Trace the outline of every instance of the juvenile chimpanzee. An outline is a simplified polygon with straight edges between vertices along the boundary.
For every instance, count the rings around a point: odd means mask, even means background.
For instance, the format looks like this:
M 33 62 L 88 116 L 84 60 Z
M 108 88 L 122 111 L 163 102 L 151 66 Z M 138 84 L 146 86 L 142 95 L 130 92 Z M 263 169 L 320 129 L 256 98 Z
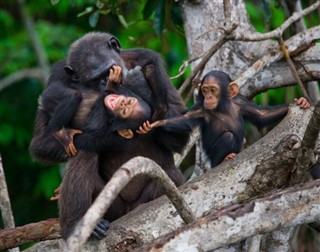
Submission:
M 30 145 L 30 152 L 35 159 L 45 163 L 62 162 L 66 161 L 68 157 L 74 155 L 76 150 L 72 143 L 72 139 L 74 134 L 80 133 L 87 121 L 87 116 L 92 106 L 99 96 L 112 66 L 117 65 L 122 67 L 125 76 L 125 69 L 131 69 L 140 65 L 148 82 L 149 88 L 152 92 L 148 95 L 150 103 L 148 103 L 152 110 L 152 119 L 161 119 L 169 109 L 170 102 L 175 105 L 178 113 L 182 112 L 183 107 L 179 103 L 175 104 L 176 99 L 175 90 L 170 81 L 163 66 L 163 62 L 157 53 L 147 49 L 138 49 L 120 50 L 120 43 L 115 37 L 107 33 L 93 32 L 87 34 L 72 44 L 70 48 L 67 60 L 58 62 L 53 66 L 48 84 L 41 97 L 35 123 L 33 138 Z M 187 139 L 187 134 L 179 141 L 179 143 Z M 148 64 L 149 68 L 145 68 Z
M 193 108 L 180 118 L 176 118 L 159 121 L 152 124 L 147 122 L 142 125 L 138 132 L 142 134 L 148 133 L 153 128 L 161 126 L 170 130 L 177 131 L 200 125 L 201 131 L 201 137 L 203 148 L 211 163 L 211 167 L 214 167 L 223 161 L 232 158 L 242 150 L 244 137 L 244 120 L 247 120 L 260 128 L 270 124 L 281 119 L 287 114 L 289 105 L 287 104 L 273 107 L 267 106 L 258 106 L 254 104 L 238 94 L 239 89 L 237 84 L 224 72 L 213 70 L 206 74 L 200 84 L 200 91 L 195 104 Z M 309 108 L 311 104 L 303 97 L 299 99 L 295 99 L 295 103 L 302 108 Z

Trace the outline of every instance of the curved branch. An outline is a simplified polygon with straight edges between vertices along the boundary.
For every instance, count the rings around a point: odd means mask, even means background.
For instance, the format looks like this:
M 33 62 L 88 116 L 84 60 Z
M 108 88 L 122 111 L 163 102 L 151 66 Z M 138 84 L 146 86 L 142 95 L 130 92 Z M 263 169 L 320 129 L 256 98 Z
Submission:
M 299 12 L 296 12 L 285 21 L 281 26 L 274 30 L 270 32 L 264 34 L 258 33 L 253 33 L 251 30 L 250 32 L 246 31 L 245 32 L 241 31 L 242 32 L 237 33 L 237 29 L 234 33 L 236 33 L 231 35 L 234 40 L 245 41 L 258 41 L 265 40 L 273 38 L 278 38 L 282 36 L 284 31 L 291 25 L 295 22 L 307 15 L 318 8 L 320 5 L 320 1 L 317 1 L 317 2 L 305 9 Z
M 279 60 L 283 57 L 283 52 L 276 50 L 278 51 L 273 51 L 268 53 L 258 60 L 253 64 L 234 81 L 237 82 L 241 90 L 248 80 L 252 78 L 264 68 L 269 65 Z M 320 26 L 312 28 L 307 31 L 300 33 L 292 37 L 286 41 L 287 50 L 290 54 L 294 54 L 298 51 L 300 52 L 309 47 L 312 42 L 320 38 Z
M 134 177 L 141 174 L 147 174 L 158 181 L 162 186 L 165 193 L 169 198 L 183 220 L 187 223 L 194 221 L 195 217 L 187 204 L 172 181 L 164 171 L 152 160 L 142 157 L 137 157 L 130 160 L 117 170 L 83 217 L 78 223 L 74 230 L 73 234 L 70 236 L 66 242 L 66 246 L 65 251 L 78 251 L 80 247 L 84 244 L 89 237 L 92 231 L 114 200 L 121 191 L 130 181 Z
M 30 68 L 32 69 L 27 69 L 21 70 L 10 75 L 5 78 L 0 80 L 0 91 L 1 91 L 7 87 L 21 80 L 28 78 L 32 78 L 39 79 L 37 80 L 44 82 L 42 81 L 46 79 L 46 76 L 42 69 L 40 68 Z

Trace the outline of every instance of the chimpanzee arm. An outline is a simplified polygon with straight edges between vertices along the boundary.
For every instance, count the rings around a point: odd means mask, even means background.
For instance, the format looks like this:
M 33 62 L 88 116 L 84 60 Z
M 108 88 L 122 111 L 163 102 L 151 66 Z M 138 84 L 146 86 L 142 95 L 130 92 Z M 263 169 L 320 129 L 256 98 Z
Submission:
M 141 66 L 150 87 L 155 98 L 155 113 L 152 118 L 156 119 L 158 115 L 162 115 L 168 111 L 168 102 L 167 98 L 168 88 L 172 86 L 172 84 L 165 70 L 164 63 L 159 54 L 150 50 L 146 49 L 132 49 L 128 50 L 121 51 L 121 56 L 125 62 L 128 69 L 134 68 L 136 65 Z
M 125 146 L 127 145 L 126 141 L 131 141 L 120 136 L 117 132 L 118 131 L 108 131 L 107 127 L 102 129 L 96 130 L 86 131 L 85 130 L 83 134 L 74 135 L 74 144 L 75 145 L 77 149 L 93 152 L 101 152 L 106 151 L 110 149 L 117 151 L 115 150 L 123 151 Z
M 244 97 L 238 96 L 232 100 L 240 106 L 241 113 L 245 120 L 247 120 L 250 122 L 254 124 L 259 128 L 266 126 L 274 122 L 276 122 L 284 118 L 286 115 L 288 111 L 289 105 L 287 104 L 275 106 L 258 106 L 247 100 Z
M 123 150 L 124 142 L 129 140 L 127 140 L 118 135 L 117 131 L 111 126 L 114 119 L 113 115 L 109 114 L 103 103 L 104 95 L 101 95 L 96 102 L 91 111 L 88 118 L 88 122 L 82 133 L 74 136 L 74 144 L 78 150 L 79 149 L 94 152 L 100 152 L 108 150 L 109 148 Z

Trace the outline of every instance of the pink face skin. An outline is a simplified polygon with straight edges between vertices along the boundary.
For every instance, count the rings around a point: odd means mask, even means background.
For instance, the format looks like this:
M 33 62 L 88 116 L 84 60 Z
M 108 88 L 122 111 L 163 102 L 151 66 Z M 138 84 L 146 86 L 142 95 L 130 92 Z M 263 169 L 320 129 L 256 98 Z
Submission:
M 217 82 L 216 79 L 212 78 L 208 77 L 210 78 L 206 78 L 201 86 L 201 90 L 202 94 L 204 97 L 204 105 L 205 109 L 211 110 L 216 108 L 218 104 L 220 95 L 220 87 Z
M 128 97 L 121 95 L 114 94 L 110 94 L 105 97 L 104 102 L 105 106 L 115 115 L 123 119 L 129 119 L 129 118 L 133 119 L 141 117 L 142 116 L 140 115 L 144 113 L 144 110 L 139 103 L 136 97 Z

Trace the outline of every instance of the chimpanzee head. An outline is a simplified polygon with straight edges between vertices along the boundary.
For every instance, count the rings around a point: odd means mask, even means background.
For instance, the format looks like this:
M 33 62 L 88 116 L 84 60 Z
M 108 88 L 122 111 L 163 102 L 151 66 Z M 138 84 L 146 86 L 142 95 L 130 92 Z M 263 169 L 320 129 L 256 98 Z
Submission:
M 232 82 L 231 78 L 225 72 L 216 70 L 212 70 L 206 74 L 203 78 L 201 82 L 200 87 L 198 98 L 198 102 L 202 103 L 204 109 L 209 110 L 213 110 L 222 112 L 226 107 L 229 103 L 229 100 L 237 95 L 239 90 L 238 85 L 234 82 Z
M 128 139 L 132 138 L 134 136 L 134 132 L 145 122 L 150 119 L 151 115 L 151 107 L 139 96 L 123 86 L 115 89 L 107 91 L 107 94 L 104 99 L 104 104 L 107 110 L 109 120 L 109 124 L 108 128 L 112 131 L 117 131 L 119 135 Z
M 120 44 L 117 38 L 110 34 L 99 32 L 90 32 L 72 44 L 69 50 L 65 70 L 74 82 L 79 82 L 82 84 L 89 86 L 95 86 L 102 82 L 104 83 L 108 78 L 110 69 L 113 65 L 124 67 L 124 63 L 120 56 Z

